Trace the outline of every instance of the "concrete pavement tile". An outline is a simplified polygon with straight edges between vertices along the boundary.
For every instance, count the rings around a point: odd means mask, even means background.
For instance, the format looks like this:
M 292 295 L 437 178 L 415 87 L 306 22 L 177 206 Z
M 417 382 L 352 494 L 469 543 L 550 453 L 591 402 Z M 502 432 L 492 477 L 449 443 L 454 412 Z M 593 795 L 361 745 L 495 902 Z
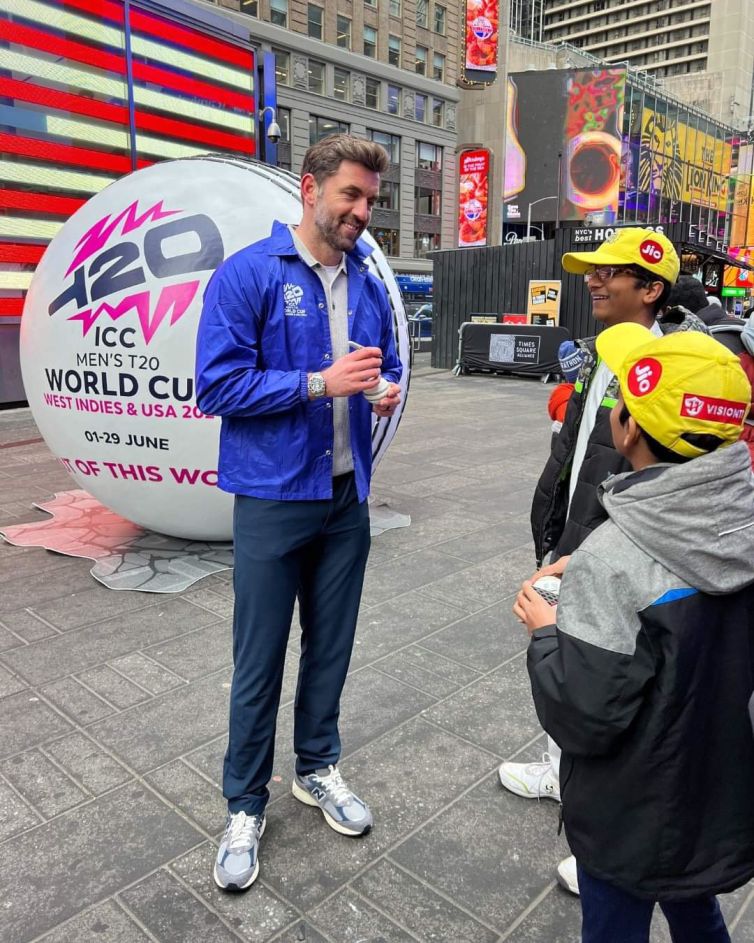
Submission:
M 750 902 L 738 919 L 732 930 L 731 935 L 733 943 L 754 943 L 754 907 Z M 729 928 L 734 925 L 730 922 L 728 924 Z M 751 890 L 751 883 L 749 887 Z
M 382 913 L 350 889 L 345 890 L 312 911 L 312 918 L 325 932 L 340 943 L 416 943 L 418 938 L 411 935 L 402 929 Z
M 99 795 L 127 782 L 132 778 L 130 772 L 108 754 L 104 752 L 100 746 L 82 733 L 76 732 L 45 745 L 45 751 L 70 774 L 74 779 L 95 796 Z
M 0 756 L 6 756 L 45 742 L 71 729 L 71 724 L 54 711 L 30 690 L 5 697 L 0 703 Z
M 0 613 L 7 614 L 32 603 L 36 607 L 48 601 L 64 599 L 73 593 L 90 588 L 93 578 L 89 572 L 91 561 L 80 559 L 73 562 L 67 557 L 62 558 L 66 563 L 57 565 L 61 557 L 45 551 L 45 555 L 34 558 L 28 573 L 16 572 L 16 556 L 12 565 L 13 579 L 5 579 L 2 596 L 0 598 Z M 53 561 L 47 560 L 52 555 Z
M 581 937 L 581 911 L 579 899 L 556 885 L 549 891 L 545 897 L 512 932 L 506 939 L 506 943 L 578 943 Z M 523 905 L 528 905 L 530 901 L 521 901 Z
M 22 640 L 18 637 L 1 623 L 0 624 L 0 653 L 7 650 L 18 647 L 24 644 Z
M 133 652 L 127 655 L 108 661 L 111 667 L 124 676 L 154 695 L 161 694 L 178 686 L 182 686 L 186 683 L 179 678 L 139 652 Z
M 369 901 L 373 902 L 386 914 L 424 943 L 496 943 L 498 934 L 486 928 L 473 918 L 394 865 L 388 860 L 383 859 L 354 881 L 353 888 Z
M 479 530 L 480 521 L 449 508 L 445 513 L 415 521 L 412 516 L 411 526 L 388 531 L 381 535 L 379 539 L 389 559 L 418 550 L 430 547 L 437 549 L 437 545 L 451 537 Z M 496 552 L 502 552 L 503 547 Z M 443 552 L 450 552 L 443 548 Z
M 231 626 L 227 621 L 217 622 L 217 614 L 210 614 L 216 623 L 167 642 L 163 642 L 143 650 L 146 655 L 178 676 L 191 681 L 232 665 L 232 647 Z
M 45 683 L 111 660 L 117 657 L 178 636 L 216 620 L 216 616 L 178 598 L 166 600 L 159 600 L 160 604 L 140 611 L 138 619 L 123 613 L 88 627 L 72 630 L 54 638 L 44 640 L 21 649 L 15 649 L 3 655 L 3 661 L 33 684 Z
M 531 547 L 525 546 L 491 558 L 483 562 L 427 583 L 420 587 L 421 594 L 459 606 L 469 612 L 475 612 L 491 605 L 496 601 L 505 599 L 519 590 L 521 582 L 531 574 L 533 561 Z
M 114 708 L 106 703 L 73 678 L 64 678 L 40 688 L 41 693 L 62 711 L 80 725 L 84 726 L 114 713 Z
M 19 609 L 12 612 L 3 614 L 3 624 L 10 629 L 28 643 L 30 643 L 59 635 L 58 630 L 42 621 L 32 612 L 27 609 Z
M 121 710 L 126 709 L 149 698 L 149 694 L 139 687 L 129 681 L 116 671 L 107 666 L 100 666 L 80 673 L 78 679 L 99 695 Z
M 0 780 L 0 842 L 24 831 L 40 823 L 41 819 L 6 783 Z
M 0 537 L 0 570 L 5 571 L 12 575 L 14 580 L 19 580 L 40 575 L 41 573 L 52 574 L 61 569 L 68 571 L 82 569 L 80 561 L 65 555 L 55 553 L 39 547 L 25 547 L 8 544 Z M 7 522 L 0 517 L 0 526 Z M 27 603 L 35 597 L 27 597 Z M 7 587 L 4 587 L 4 596 Z
M 487 671 L 494 666 L 526 650 L 529 639 L 524 628 L 515 618 L 511 610 L 513 596 L 508 601 L 498 602 L 486 609 L 475 613 L 422 640 L 421 646 L 482 671 Z
M 214 943 L 237 943 L 238 939 L 211 910 L 201 905 L 172 875 L 161 869 L 120 894 L 119 898 L 147 930 L 161 943 L 186 943 L 190 941 L 210 940 Z
M 91 577 L 86 587 L 71 594 L 67 594 L 44 603 L 36 603 L 32 606 L 34 612 L 61 630 L 65 631 L 100 622 L 105 612 L 108 618 L 113 618 L 119 615 L 127 615 L 131 621 L 139 620 L 141 611 L 164 604 L 163 600 L 153 594 L 137 592 L 115 592 L 98 583 Z
M 0 698 L 25 690 L 28 686 L 24 681 L 12 672 L 0 666 Z
M 225 731 L 219 736 L 215 738 L 186 754 L 181 758 L 184 762 L 208 778 L 218 789 L 222 789 L 222 782 L 223 762 L 228 742 L 227 725 Z M 213 833 L 220 831 L 225 813 L 223 809 L 220 826 L 213 829 Z
M 14 755 L 0 764 L 0 772 L 47 820 L 87 800 L 89 796 L 68 776 L 36 749 L 27 752 Z
M 363 599 L 368 605 L 376 605 L 385 600 L 442 579 L 450 574 L 454 575 L 468 566 L 466 562 L 428 548 L 403 556 L 379 567 L 372 568 L 367 571 L 364 584 Z
M 399 597 L 386 599 L 375 606 L 360 613 L 351 663 L 352 670 L 371 663 L 389 653 L 424 638 L 438 629 L 462 617 L 465 613 L 462 609 L 409 592 Z
M 200 840 L 199 834 L 183 819 L 141 786 L 131 784 L 89 804 L 60 816 L 45 826 L 19 836 L 3 848 L 4 867 L 0 872 L 0 898 L 4 904 L 0 911 L 0 938 L 19 943 L 33 939 L 85 908 L 138 879 L 146 872 L 187 851 Z
M 371 807 L 376 825 L 370 834 L 359 839 L 340 836 L 328 827 L 319 810 L 302 805 L 289 793 L 269 807 L 264 868 L 265 881 L 298 907 L 308 910 L 349 882 L 355 874 L 406 835 L 428 820 L 483 775 L 490 765 L 489 757 L 474 747 L 417 718 L 343 761 L 341 768 L 347 782 Z M 301 861 L 307 861 L 307 868 L 301 868 Z
M 524 800 L 502 790 L 494 774 L 390 852 L 390 857 L 422 880 L 427 882 L 502 934 L 526 904 L 543 891 L 551 881 L 557 863 L 569 853 L 565 841 L 557 836 L 558 804 Z M 449 862 L 458 862 L 458 867 L 448 867 Z
M 275 943 L 331 943 L 331 940 L 323 935 L 313 928 L 309 922 L 299 921 L 282 934 L 281 936 L 277 937 Z M 336 943 L 333 939 L 332 943 Z
M 268 844 L 267 831 L 260 844 L 260 876 L 248 892 L 241 894 L 230 894 L 217 889 L 212 877 L 212 869 L 217 850 L 216 845 L 206 842 L 186 855 L 171 863 L 170 870 L 178 876 L 235 930 L 237 934 L 251 943 L 263 943 L 297 919 L 297 913 L 267 887 L 264 880 L 265 876 L 266 850 Z
M 412 646 L 384 658 L 373 667 L 436 698 L 443 698 L 480 676 L 478 672 L 444 658 L 418 646 Z
M 391 462 L 381 462 L 375 471 L 374 478 L 376 488 L 385 487 L 390 488 L 392 484 L 402 487 L 410 482 L 422 480 L 445 474 L 454 472 L 455 469 L 440 462 L 424 462 L 420 464 L 409 464 L 391 458 Z
M 752 905 L 754 898 L 754 880 L 730 893 L 718 895 L 718 899 L 726 922 L 729 926 L 735 921 L 743 916 Z M 752 895 L 752 901 L 748 898 Z
M 222 672 L 177 689 L 127 711 L 101 721 L 89 728 L 91 735 L 105 745 L 130 766 L 141 773 L 151 769 L 192 750 L 227 730 L 228 710 L 228 689 L 223 686 L 229 682 L 229 672 Z
M 211 835 L 216 834 L 223 829 L 227 806 L 220 789 L 214 786 L 184 763 L 176 760 L 152 772 L 146 777 L 146 781 L 158 792 Z
M 51 933 L 44 938 L 44 943 L 147 943 L 150 939 L 112 900 L 107 900 L 76 916 L 64 925 L 56 927 Z
M 232 620 L 233 612 L 233 596 L 228 596 L 227 591 L 222 593 L 213 588 L 201 585 L 182 593 L 182 598 L 195 604 L 207 609 L 228 620 Z M 218 583 L 217 586 L 223 585 Z
M 518 517 L 504 528 L 498 524 L 480 529 L 434 544 L 434 549 L 468 561 L 470 563 L 478 563 L 521 546 L 531 545 L 532 563 L 534 559 L 534 553 L 529 522 L 528 515 Z
M 522 654 L 427 710 L 424 715 L 435 723 L 504 758 L 509 756 L 541 731 L 533 705 L 525 659 Z

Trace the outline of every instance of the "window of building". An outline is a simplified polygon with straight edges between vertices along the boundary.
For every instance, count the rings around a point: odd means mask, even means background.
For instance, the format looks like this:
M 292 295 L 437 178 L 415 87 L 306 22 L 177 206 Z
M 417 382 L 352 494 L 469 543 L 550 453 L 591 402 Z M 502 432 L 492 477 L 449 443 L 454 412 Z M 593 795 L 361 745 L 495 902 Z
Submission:
M 346 101 L 350 101 L 350 71 L 336 67 L 334 68 L 334 78 L 333 95 L 337 100 Z
M 387 85 L 387 112 L 392 115 L 400 116 L 401 112 L 401 108 L 402 92 L 400 88 L 394 85 Z
M 369 108 L 378 109 L 380 105 L 380 82 L 367 76 L 365 86 L 365 105 Z
M 270 0 L 270 22 L 277 26 L 287 27 L 288 11 L 288 0 Z
M 378 244 L 386 256 L 399 257 L 399 230 L 370 227 L 370 233 Z
M 288 85 L 290 80 L 290 60 L 289 53 L 285 51 L 273 48 L 272 51 L 275 57 L 275 67 L 276 83 L 279 85 Z
M 438 53 L 434 53 L 433 58 L 433 63 L 432 76 L 435 80 L 444 81 L 445 73 L 445 56 Z
M 255 17 L 258 17 L 258 0 L 241 0 L 241 11 Z
M 321 95 L 325 95 L 325 63 L 316 60 L 308 59 L 308 90 Z
M 309 131 L 310 145 L 313 145 L 323 138 L 331 134 L 340 133 L 348 133 L 350 129 L 349 124 L 332 119 L 310 115 L 309 118 Z
M 440 233 L 431 233 L 415 232 L 414 237 L 414 257 L 419 258 L 426 257 L 429 252 L 441 248 L 440 237 Z
M 417 25 L 426 28 L 428 25 L 428 0 L 417 0 L 416 5 L 416 21 Z
M 417 93 L 415 97 L 415 120 L 421 122 L 425 122 L 427 117 L 427 96 L 422 94 Z
M 351 19 L 342 15 L 338 15 L 336 21 L 336 45 L 339 47 L 349 49 L 351 48 Z
M 432 98 L 432 124 L 436 127 L 444 127 L 444 103 L 441 99 Z
M 434 31 L 439 34 L 445 35 L 446 25 L 446 8 L 439 4 L 435 4 L 434 9 Z
M 377 130 L 368 130 L 369 138 L 376 143 L 380 144 L 386 151 L 391 164 L 399 164 L 400 160 L 400 137 L 396 135 L 392 135 L 386 132 Z
M 377 7 L 377 0 L 364 0 L 364 5 L 367 6 L 375 8 Z
M 400 210 L 400 185 L 396 182 L 382 180 L 380 186 L 380 191 L 374 206 L 388 210 Z
M 440 190 L 416 186 L 415 189 L 415 214 L 439 216 L 441 212 L 441 206 L 442 202 Z
M 390 35 L 388 42 L 388 60 L 391 65 L 400 66 L 401 45 L 401 41 L 399 37 Z
M 425 170 L 438 171 L 442 171 L 442 147 L 424 142 L 417 142 L 417 167 Z
M 314 4 L 309 3 L 307 7 L 307 32 L 310 37 L 320 40 L 324 37 L 322 35 L 323 19 L 323 8 Z
M 391 16 L 400 17 L 401 13 L 401 0 L 390 0 L 389 11 Z
M 377 30 L 368 26 L 364 26 L 363 31 L 363 55 L 373 58 L 376 58 L 377 36 Z
M 415 70 L 417 74 L 426 75 L 427 73 L 427 66 L 428 48 L 418 45 L 417 44 L 416 49 Z

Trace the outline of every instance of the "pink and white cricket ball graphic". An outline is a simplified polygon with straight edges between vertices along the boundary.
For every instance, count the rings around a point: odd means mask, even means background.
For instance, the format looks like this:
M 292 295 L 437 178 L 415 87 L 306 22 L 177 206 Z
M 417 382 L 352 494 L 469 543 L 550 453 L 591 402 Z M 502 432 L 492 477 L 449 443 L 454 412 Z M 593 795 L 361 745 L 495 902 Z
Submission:
M 196 405 L 194 385 L 195 344 L 203 294 L 209 278 L 224 259 L 248 244 L 269 236 L 274 219 L 296 224 L 301 216 L 298 178 L 287 172 L 261 163 L 217 156 L 166 161 L 124 176 L 93 197 L 67 221 L 45 252 L 28 292 L 21 329 L 21 366 L 27 399 L 42 437 L 78 485 L 121 516 L 146 528 L 190 540 L 231 540 L 233 498 L 216 487 L 220 419 L 202 414 Z M 411 360 L 407 324 L 398 286 L 381 251 L 369 235 L 363 236 L 374 249 L 368 266 L 385 284 L 393 311 L 398 352 L 405 368 L 402 383 L 405 402 Z M 376 420 L 373 429 L 373 460 L 380 461 L 400 422 L 399 412 L 389 420 Z

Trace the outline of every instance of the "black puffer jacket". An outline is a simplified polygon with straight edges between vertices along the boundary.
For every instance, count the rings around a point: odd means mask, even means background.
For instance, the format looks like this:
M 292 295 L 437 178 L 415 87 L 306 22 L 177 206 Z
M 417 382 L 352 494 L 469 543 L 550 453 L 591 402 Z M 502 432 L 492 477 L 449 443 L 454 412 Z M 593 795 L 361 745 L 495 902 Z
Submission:
M 606 514 L 598 498 L 597 489 L 608 476 L 628 471 L 630 467 L 614 449 L 608 416 L 618 397 L 618 382 L 616 376 L 612 378 L 598 411 L 580 471 L 569 514 L 568 507 L 570 472 L 590 381 L 597 363 L 593 337 L 578 342 L 586 353 L 561 429 L 546 465 L 536 487 L 531 509 L 531 524 L 538 567 L 551 550 L 558 557 L 572 553 L 592 530 L 605 520 Z M 708 332 L 702 320 L 684 308 L 676 307 L 666 312 L 657 322 L 664 334 L 686 330 Z

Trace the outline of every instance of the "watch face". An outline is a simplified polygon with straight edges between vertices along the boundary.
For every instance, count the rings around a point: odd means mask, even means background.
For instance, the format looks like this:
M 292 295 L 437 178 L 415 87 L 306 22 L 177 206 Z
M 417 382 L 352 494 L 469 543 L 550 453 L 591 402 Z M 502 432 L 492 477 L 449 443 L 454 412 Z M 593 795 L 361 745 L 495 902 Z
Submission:
M 320 397 L 324 395 L 326 390 L 326 387 L 324 379 L 321 374 L 315 373 L 310 376 L 308 382 L 308 390 L 310 395 L 314 397 Z

